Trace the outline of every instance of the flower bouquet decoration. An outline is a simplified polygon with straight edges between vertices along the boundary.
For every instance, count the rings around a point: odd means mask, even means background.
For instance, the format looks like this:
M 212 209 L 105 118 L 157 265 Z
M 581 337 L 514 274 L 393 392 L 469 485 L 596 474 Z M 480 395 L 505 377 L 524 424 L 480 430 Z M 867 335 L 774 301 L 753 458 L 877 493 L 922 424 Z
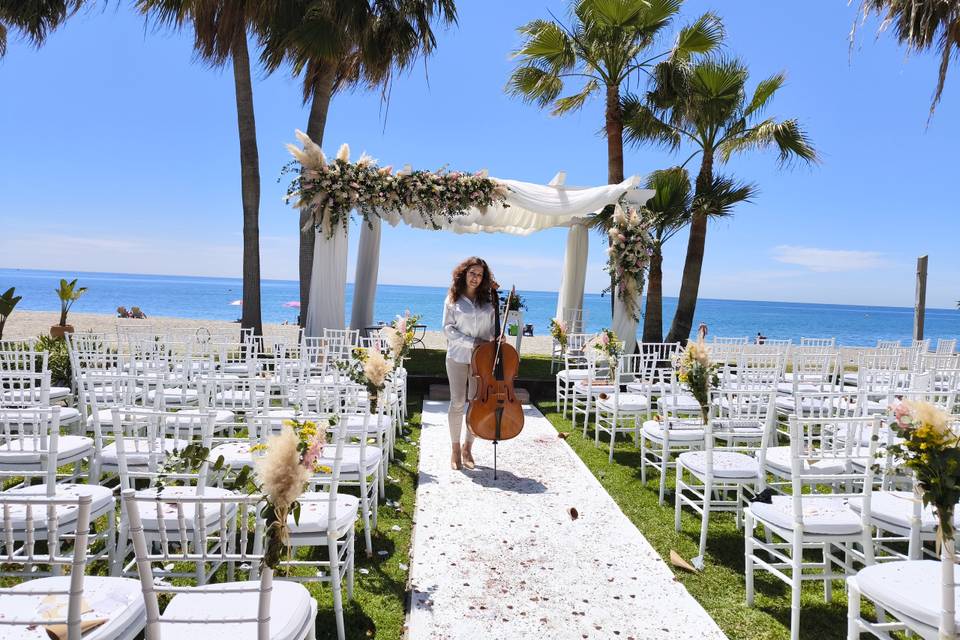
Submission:
M 384 339 L 390 352 L 395 368 L 401 367 L 403 361 L 409 354 L 415 339 L 415 326 L 421 321 L 421 315 L 417 314 L 411 315 L 408 311 L 405 315 L 397 317 L 391 324 L 379 330 Z
M 941 558 L 942 604 L 945 613 L 941 618 L 940 638 L 955 638 L 954 564 L 955 560 L 954 530 L 954 510 L 960 498 L 960 437 L 950 415 L 941 409 L 927 402 L 901 400 L 892 408 L 893 418 L 892 431 L 902 439 L 888 447 L 889 454 L 903 461 L 902 464 L 913 472 L 924 505 L 933 507 L 938 523 L 937 539 L 940 546 Z
M 264 452 L 255 462 L 255 479 L 266 503 L 260 512 L 266 523 L 263 565 L 275 570 L 285 554 L 289 552 L 289 537 L 288 516 L 292 514 L 295 522 L 299 523 L 300 507 L 298 500 L 303 493 L 310 478 L 317 469 L 316 462 L 321 457 L 326 441 L 326 429 L 330 424 L 320 424 L 310 421 L 287 420 L 283 422 L 281 433 L 270 437 L 266 444 L 254 448 Z
M 608 262 L 605 268 L 611 278 L 611 285 L 606 291 L 613 290 L 634 319 L 638 321 L 640 317 L 640 294 L 643 288 L 646 270 L 653 250 L 648 224 L 636 209 L 617 206 L 613 218 L 613 224 L 609 230 Z
M 719 364 L 711 360 L 709 348 L 705 345 L 702 335 L 695 341 L 688 341 L 687 346 L 675 357 L 675 367 L 678 379 L 692 394 L 700 406 L 702 420 L 705 425 L 709 417 L 709 398 L 710 390 L 719 386 Z
M 613 367 L 623 351 L 623 344 L 618 338 L 615 332 L 611 329 L 603 328 L 599 333 L 592 341 L 593 347 L 607 358 L 611 365 Z
M 393 360 L 384 356 L 379 349 L 356 348 L 353 352 L 353 356 L 350 360 L 337 362 L 335 366 L 354 383 L 364 386 L 368 394 L 371 412 L 377 411 L 381 393 L 386 385 L 387 378 L 394 369 Z
M 568 336 L 566 322 L 556 320 L 555 318 L 550 320 L 550 333 L 552 337 L 560 347 L 562 357 L 566 352 L 568 341 Z

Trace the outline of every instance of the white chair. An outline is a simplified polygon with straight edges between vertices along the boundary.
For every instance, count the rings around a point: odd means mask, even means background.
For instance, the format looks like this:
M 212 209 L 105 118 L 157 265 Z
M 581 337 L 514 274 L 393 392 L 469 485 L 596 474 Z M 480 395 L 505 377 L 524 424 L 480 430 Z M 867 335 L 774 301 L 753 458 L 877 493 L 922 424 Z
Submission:
M 642 354 L 620 355 L 612 374 L 613 393 L 599 394 L 596 401 L 595 436 L 595 446 L 599 446 L 601 432 L 610 434 L 609 462 L 613 461 L 614 446 L 617 433 L 633 433 L 635 446 L 639 446 L 640 430 L 640 416 L 650 419 L 651 401 L 649 393 L 645 393 L 645 381 L 649 375 L 647 371 L 651 364 L 651 359 Z
M 68 640 L 119 640 L 132 640 L 142 632 L 146 618 L 139 582 L 135 580 L 87 574 L 93 499 L 90 495 L 50 497 L 41 495 L 13 496 L 0 494 L 0 551 L 6 574 L 23 576 L 27 579 L 14 586 L 0 589 L 0 638 L 47 638 L 49 633 L 64 634 Z M 38 578 L 32 570 L 40 566 L 50 566 L 54 575 Z M 71 544 L 73 548 L 69 555 L 62 550 Z M 72 523 L 66 532 L 63 527 L 64 521 Z M 41 542 L 45 548 L 43 553 L 37 553 Z
M 640 442 L 641 456 L 641 482 L 647 483 L 647 467 L 659 474 L 659 485 L 658 500 L 661 505 L 665 503 L 667 474 L 675 465 L 672 456 L 683 452 L 702 448 L 705 436 L 700 407 L 692 396 L 674 393 L 657 398 L 659 413 L 655 419 L 645 421 L 641 428 Z
M 701 515 L 699 554 L 693 560 L 693 565 L 701 570 L 704 564 L 710 514 L 714 511 L 733 511 L 736 515 L 736 524 L 739 529 L 745 503 L 744 489 L 750 490 L 754 496 L 758 491 L 760 467 L 757 459 L 752 455 L 762 434 L 772 429 L 776 414 L 774 408 L 775 392 L 771 390 L 743 392 L 736 390 L 711 391 L 711 416 L 705 427 L 704 450 L 681 452 L 676 461 L 675 528 L 679 532 L 681 524 L 681 509 L 685 505 Z
M 126 489 L 123 494 L 123 503 L 128 514 L 137 567 L 146 607 L 146 634 L 148 638 L 195 640 L 201 638 L 251 638 L 256 634 L 257 640 L 302 640 L 315 638 L 316 602 L 304 586 L 295 582 L 275 580 L 271 569 L 265 567 L 257 580 L 186 586 L 171 586 L 162 579 L 168 572 L 158 568 L 170 563 L 187 562 L 203 565 L 256 565 L 263 557 L 252 541 L 261 539 L 249 526 L 255 520 L 260 496 L 180 496 L 165 498 L 165 503 L 175 515 L 174 526 L 161 529 L 163 535 L 156 538 L 146 535 L 142 514 L 152 514 L 151 498 Z M 161 614 L 158 598 L 161 593 L 172 597 Z M 176 526 L 177 521 L 193 523 L 190 529 Z M 263 528 L 259 519 L 256 528 Z M 232 544 L 223 544 L 229 538 Z
M 569 394 L 573 429 L 577 427 L 578 415 L 582 415 L 584 420 L 583 429 L 583 435 L 585 438 L 594 408 L 596 399 L 601 393 L 613 393 L 614 387 L 611 377 L 613 373 L 613 369 L 609 360 L 603 357 L 599 357 L 592 347 L 586 346 L 585 350 L 587 369 L 586 377 L 578 380 L 574 380 Z
M 935 353 L 938 355 L 953 355 L 956 351 L 957 339 L 947 339 L 941 338 L 938 339 Z
M 555 376 L 556 392 L 556 406 L 561 412 L 564 418 L 566 418 L 574 384 L 580 380 L 585 380 L 588 374 L 588 355 L 585 350 L 591 336 L 583 333 L 570 333 L 567 339 L 567 348 L 563 356 L 563 368 L 558 371 Z
M 869 633 L 879 638 L 891 638 L 891 633 L 899 631 L 915 635 L 926 640 L 936 640 L 945 637 L 938 632 L 944 615 L 948 615 L 943 609 L 941 562 L 936 560 L 910 560 L 883 563 L 863 568 L 854 576 L 847 577 L 848 605 L 847 640 L 860 640 L 862 633 Z M 876 622 L 865 619 L 861 614 L 861 598 L 870 601 L 878 612 L 882 612 L 881 620 Z M 954 583 L 960 583 L 960 567 L 954 565 Z M 960 611 L 960 592 L 956 593 L 953 611 Z M 955 627 L 960 627 L 960 617 L 954 620 Z M 892 616 L 894 620 L 886 620 L 887 616 Z
M 853 573 L 853 563 L 857 555 L 855 545 L 860 545 L 864 565 L 873 564 L 873 548 L 870 525 L 870 501 L 873 484 L 872 464 L 856 465 L 854 461 L 873 460 L 880 418 L 832 418 L 827 425 L 821 419 L 791 417 L 791 495 L 774 495 L 769 503 L 754 501 L 745 511 L 746 604 L 754 606 L 754 573 L 757 568 L 764 569 L 791 587 L 791 640 L 798 640 L 800 636 L 801 591 L 803 580 L 823 581 L 825 601 L 832 600 L 832 580 L 841 579 Z M 841 424 L 849 436 L 840 444 L 832 435 Z M 861 513 L 854 512 L 846 502 L 851 498 L 861 499 Z M 821 555 L 820 561 L 805 559 L 805 552 L 814 550 Z M 757 536 L 756 525 L 762 525 L 770 539 Z M 832 493 L 820 493 L 824 489 L 831 489 Z
M 836 338 L 834 337 L 825 338 L 801 337 L 799 344 L 802 347 L 823 347 L 832 349 L 836 347 Z

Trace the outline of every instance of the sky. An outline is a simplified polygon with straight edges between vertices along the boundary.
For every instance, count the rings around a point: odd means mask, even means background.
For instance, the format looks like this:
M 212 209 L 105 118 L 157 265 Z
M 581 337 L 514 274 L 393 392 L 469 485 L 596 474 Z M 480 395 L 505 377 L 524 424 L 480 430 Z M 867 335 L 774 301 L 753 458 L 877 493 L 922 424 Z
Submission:
M 887 33 L 876 37 L 876 21 L 862 26 L 852 51 L 848 37 L 857 9 L 844 1 L 687 0 L 675 25 L 657 46 L 666 51 L 679 27 L 706 11 L 719 13 L 727 30 L 725 54 L 741 58 L 751 70 L 749 85 L 782 70 L 789 76 L 768 114 L 799 119 L 823 159 L 817 166 L 778 167 L 774 152 L 756 152 L 732 160 L 719 171 L 758 186 L 758 197 L 709 227 L 700 293 L 701 297 L 904 306 L 913 304 L 916 257 L 929 254 L 928 306 L 953 307 L 960 296 L 960 264 L 956 150 L 960 137 L 960 80 L 953 74 L 930 126 L 926 121 L 938 63 L 935 54 L 908 55 Z M 195 60 L 190 34 L 156 29 L 122 2 L 81 12 L 51 36 L 40 50 L 13 38 L 0 70 L 0 267 L 184 275 L 240 276 L 242 268 L 239 157 L 232 73 Z M 436 55 L 395 80 L 387 106 L 377 92 L 353 91 L 334 97 L 323 144 L 329 155 L 344 141 L 357 157 L 364 150 L 386 165 L 488 171 L 494 176 L 544 183 L 565 169 L 568 185 L 597 185 L 607 181 L 602 101 L 596 98 L 578 113 L 558 118 L 503 92 L 520 39 L 515 28 L 532 19 L 566 15 L 567 2 L 543 0 L 459 0 L 457 27 L 439 29 Z M 467 255 L 481 255 L 491 263 L 499 282 L 527 290 L 557 290 L 567 230 L 553 229 L 520 238 L 500 234 L 458 235 L 405 228 L 385 228 L 381 248 L 380 283 L 446 286 L 451 268 Z M 307 128 L 299 82 L 284 69 L 268 77 L 257 68 L 253 82 L 261 176 L 261 260 L 264 279 L 297 279 L 297 213 L 281 201 L 287 184 L 278 179 L 296 128 Z M 689 155 L 639 147 L 626 149 L 625 173 L 641 175 L 682 162 Z M 665 246 L 664 295 L 678 293 L 686 243 L 684 230 Z M 597 234 L 591 240 L 586 290 L 598 293 L 605 285 L 605 241 Z M 360 228 L 351 229 L 352 261 Z

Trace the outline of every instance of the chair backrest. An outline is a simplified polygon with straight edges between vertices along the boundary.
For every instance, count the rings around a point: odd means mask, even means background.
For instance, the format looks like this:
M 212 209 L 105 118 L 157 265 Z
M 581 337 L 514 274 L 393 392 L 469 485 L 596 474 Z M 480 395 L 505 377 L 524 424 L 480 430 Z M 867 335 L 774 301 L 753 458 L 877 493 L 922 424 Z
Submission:
M 585 332 L 585 316 L 583 308 L 563 308 L 561 320 L 565 323 L 568 334 L 581 333 Z
M 865 527 L 869 527 L 870 511 L 870 497 L 873 485 L 874 465 L 881 420 L 879 416 L 869 417 L 834 417 L 826 421 L 820 418 L 803 418 L 793 415 L 790 419 L 791 477 L 793 499 L 794 519 L 798 528 L 803 526 L 804 505 L 839 498 L 861 497 L 863 503 L 862 512 Z M 809 487 L 830 487 L 832 492 L 804 491 Z M 844 437 L 838 438 L 837 433 L 843 433 Z
M 13 471 L 22 472 L 29 475 L 42 474 L 49 493 L 53 494 L 57 476 L 59 436 L 60 432 L 60 407 L 55 406 L 43 408 L 0 409 L 0 467 L 4 471 Z
M 672 362 L 673 358 L 680 350 L 680 342 L 662 342 L 658 343 L 648 342 L 642 342 L 638 344 L 639 353 L 646 355 L 658 361 L 668 363 Z
M 133 488 L 138 480 L 145 480 L 151 487 L 164 478 L 196 486 L 198 495 L 203 493 L 203 488 L 206 483 L 209 465 L 207 460 L 201 462 L 199 469 L 167 473 L 162 466 L 168 456 L 175 450 L 181 451 L 192 442 L 209 449 L 212 441 L 215 414 L 201 411 L 197 413 L 171 412 L 140 408 L 112 408 L 114 443 L 116 447 L 121 488 Z
M 775 388 L 781 378 L 785 365 L 785 355 L 777 352 L 767 353 L 761 353 L 741 352 L 737 358 L 735 364 L 728 364 L 723 367 L 721 375 L 721 383 L 728 388 L 734 386 L 744 389 L 756 389 Z
M 836 338 L 834 337 L 823 338 L 815 337 L 801 337 L 799 344 L 800 346 L 815 347 L 827 347 L 832 349 L 836 347 Z
M 714 460 L 713 451 L 731 451 L 752 454 L 769 430 L 773 430 L 776 420 L 775 402 L 776 392 L 772 389 L 744 392 L 738 388 L 730 389 L 722 389 L 710 391 L 710 415 L 705 425 L 705 448 L 708 454 L 705 458 L 707 475 L 712 478 L 714 474 Z
M 915 349 L 922 353 L 926 353 L 930 351 L 931 340 L 928 338 L 924 339 L 919 339 L 921 340 L 913 339 L 911 342 L 911 348 Z
M 31 629 L 64 625 L 67 631 L 67 640 L 81 640 L 81 620 L 85 612 L 83 594 L 91 515 L 92 496 L 57 496 L 0 494 L 0 557 L 5 568 L 0 575 L 14 575 L 28 578 L 38 576 L 34 571 L 40 566 L 48 565 L 52 572 L 63 573 L 69 568 L 69 576 L 61 582 L 39 582 L 19 588 L 0 588 L 0 598 L 6 605 L 0 618 L 0 637 L 33 637 Z M 72 553 L 61 553 L 60 520 L 68 518 L 75 522 Z
M 878 339 L 876 347 L 878 349 L 893 349 L 902 348 L 902 344 L 901 340 L 888 340 Z
M 167 518 L 156 518 L 159 535 L 151 537 L 148 544 L 140 511 L 150 509 L 144 503 L 156 502 L 153 497 L 125 490 L 122 497 L 130 525 L 130 531 L 146 608 L 146 638 L 160 639 L 165 625 L 175 626 L 179 622 L 199 623 L 203 620 L 202 598 L 209 597 L 213 602 L 227 594 L 255 593 L 258 597 L 257 610 L 238 605 L 232 615 L 224 611 L 225 616 L 208 621 L 212 625 L 223 624 L 256 626 L 258 640 L 270 640 L 270 601 L 272 589 L 273 571 L 265 566 L 261 571 L 259 582 L 238 582 L 200 588 L 171 585 L 155 578 L 164 575 L 161 570 L 154 574 L 155 566 L 173 563 L 194 563 L 202 566 L 208 563 L 258 565 L 264 556 L 256 546 L 262 538 L 263 519 L 256 516 L 262 502 L 262 496 L 172 496 L 164 498 L 164 508 L 177 515 L 170 519 L 181 523 L 193 516 L 193 527 L 169 527 Z M 190 593 L 197 604 L 181 617 L 168 612 L 161 620 L 158 595 Z M 232 544 L 223 543 L 228 539 L 233 540 Z
M 23 350 L 30 351 L 36 351 L 37 338 L 29 337 L 31 338 L 17 339 L 8 339 L 6 340 L 0 339 L 0 351 L 19 351 Z
M 228 375 L 211 375 L 206 377 L 200 382 L 199 405 L 201 409 L 214 410 L 227 410 L 235 412 L 248 413 L 256 411 L 261 408 L 268 402 L 267 381 L 261 378 L 251 377 L 236 377 Z
M 941 355 L 952 355 L 956 352 L 957 339 L 947 339 L 941 338 L 937 340 L 936 354 Z
M 567 340 L 567 348 L 564 354 L 564 364 L 566 369 L 579 369 L 587 367 L 588 351 L 593 349 L 589 345 L 592 335 L 584 333 L 569 333 Z
M 51 404 L 49 399 L 51 375 L 51 371 L 39 372 L 22 371 L 0 371 L 0 407 L 10 408 L 47 407 Z
M 625 389 L 620 389 L 630 383 L 639 384 L 644 385 L 649 382 L 650 376 L 649 371 L 655 361 L 643 354 L 626 354 L 620 356 L 617 360 L 614 372 L 614 393 L 616 397 Z
M 741 337 L 731 337 L 715 336 L 710 340 L 714 344 L 737 345 L 745 345 L 749 343 L 749 338 L 745 336 Z
M 45 351 L 38 352 L 34 350 L 25 348 L 20 349 L 4 350 L 0 350 L 0 371 L 23 371 L 42 372 L 48 370 L 48 362 L 49 352 Z
M 834 350 L 822 351 L 804 351 L 793 352 L 791 360 L 791 381 L 794 393 L 801 391 L 807 392 L 812 390 L 811 385 L 819 391 L 834 391 L 842 379 L 840 375 L 839 354 Z

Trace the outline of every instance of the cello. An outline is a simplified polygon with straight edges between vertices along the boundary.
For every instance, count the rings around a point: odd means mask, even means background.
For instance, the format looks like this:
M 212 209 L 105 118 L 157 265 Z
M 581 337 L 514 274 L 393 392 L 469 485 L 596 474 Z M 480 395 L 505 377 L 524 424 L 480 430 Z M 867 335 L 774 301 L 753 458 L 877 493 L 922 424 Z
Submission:
M 513 384 L 519 369 L 519 355 L 513 346 L 503 342 L 505 327 L 501 327 L 498 291 L 494 286 L 492 290 L 495 302 L 495 339 L 476 346 L 471 357 L 471 374 L 476 380 L 475 392 L 470 401 L 466 417 L 467 426 L 475 437 L 494 441 L 494 480 L 497 476 L 496 455 L 497 444 L 501 441 L 514 438 L 520 433 L 524 425 L 524 415 L 521 402 L 517 398 Z M 515 293 L 514 287 L 507 296 L 506 309 Z

